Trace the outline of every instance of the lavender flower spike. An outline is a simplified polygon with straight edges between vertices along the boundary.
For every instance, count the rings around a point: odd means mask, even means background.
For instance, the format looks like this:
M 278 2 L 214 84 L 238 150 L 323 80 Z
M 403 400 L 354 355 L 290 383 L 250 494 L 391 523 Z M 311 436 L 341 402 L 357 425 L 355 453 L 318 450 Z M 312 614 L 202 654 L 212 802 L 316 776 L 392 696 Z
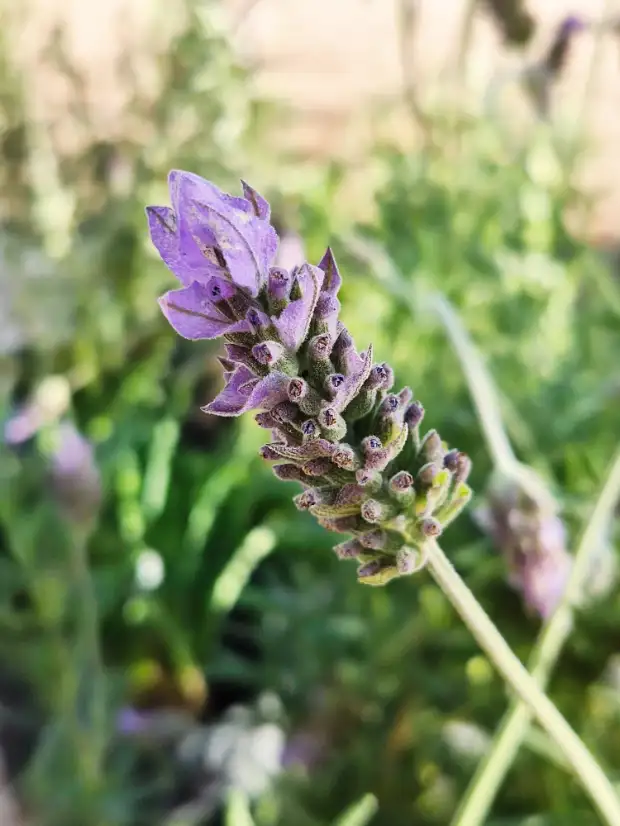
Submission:
M 456 450 L 448 452 L 436 431 L 421 439 L 419 429 L 425 410 L 408 389 L 392 394 L 393 372 L 385 362 L 373 363 L 372 345 L 360 353 L 338 316 L 340 305 L 337 295 L 342 280 L 333 254 L 329 249 L 317 267 L 306 262 L 289 271 L 276 264 L 278 238 L 270 222 L 269 203 L 245 182 L 242 197 L 230 196 L 192 173 L 172 172 L 169 178 L 172 207 L 147 207 L 151 237 L 164 262 L 183 285 L 160 298 L 161 310 L 177 332 L 188 339 L 222 338 L 225 342 L 224 389 L 204 410 L 215 415 L 236 416 L 255 409 L 257 424 L 272 431 L 272 442 L 261 449 L 262 458 L 275 463 L 278 478 L 299 482 L 306 491 L 295 499 L 298 508 L 309 511 L 326 528 L 355 537 L 337 547 L 339 557 L 359 560 L 358 581 L 377 586 L 420 569 L 414 560 L 426 558 L 422 549 L 431 536 L 439 535 L 466 505 L 472 493 L 465 480 L 470 461 Z

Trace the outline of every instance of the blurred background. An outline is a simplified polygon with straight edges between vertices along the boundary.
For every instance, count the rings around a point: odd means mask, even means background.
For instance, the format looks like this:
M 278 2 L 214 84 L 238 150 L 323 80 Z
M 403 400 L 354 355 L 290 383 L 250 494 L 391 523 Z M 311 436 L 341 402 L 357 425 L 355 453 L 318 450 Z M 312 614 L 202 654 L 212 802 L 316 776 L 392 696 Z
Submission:
M 0 826 L 391 826 L 447 824 L 509 700 L 504 687 L 427 573 L 378 589 L 358 587 L 354 569 L 334 558 L 331 537 L 291 505 L 292 487 L 277 480 L 256 456 L 262 437 L 251 418 L 233 422 L 203 415 L 199 408 L 219 390 L 218 343 L 179 340 L 162 318 L 155 299 L 173 284 L 148 239 L 143 206 L 168 203 L 168 169 L 189 169 L 237 193 L 241 176 L 269 198 L 282 239 L 281 262 L 317 261 L 330 243 L 344 275 L 343 317 L 363 348 L 370 342 L 425 404 L 427 424 L 474 459 L 474 503 L 445 536 L 445 549 L 519 656 L 526 658 L 554 598 L 545 596 L 567 568 L 620 438 L 620 2 L 577 0 L 114 0 L 98 4 L 64 0 L 1 0 L 0 43 L 0 709 Z M 612 517 L 604 525 L 589 590 L 552 681 L 551 696 L 620 782 L 620 603 L 616 582 L 619 527 Z M 590 805 L 535 731 L 525 742 L 487 821 L 490 826 L 598 823 Z M 501 456 L 473 399 L 479 387 L 455 352 L 451 322 L 429 311 L 421 295 L 439 291 L 458 314 L 500 401 L 501 424 L 518 458 L 539 474 L 560 512 L 501 476 Z M 521 580 L 524 547 L 537 562 L 537 601 Z

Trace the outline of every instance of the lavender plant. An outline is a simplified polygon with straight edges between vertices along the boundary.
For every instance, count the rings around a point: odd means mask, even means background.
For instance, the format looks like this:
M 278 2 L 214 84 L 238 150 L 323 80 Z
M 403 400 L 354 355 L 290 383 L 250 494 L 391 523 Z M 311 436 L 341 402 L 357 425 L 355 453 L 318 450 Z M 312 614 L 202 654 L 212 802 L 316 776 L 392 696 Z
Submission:
M 425 410 L 408 387 L 394 393 L 394 373 L 387 362 L 374 362 L 372 344 L 360 353 L 347 329 L 339 319 L 341 277 L 332 252 L 328 249 L 317 267 L 306 263 L 289 270 L 274 265 L 279 240 L 270 222 L 270 205 L 254 190 L 243 182 L 243 198 L 230 196 L 194 174 L 175 171 L 169 177 L 172 208 L 155 206 L 147 209 L 151 238 L 165 263 L 183 285 L 161 297 L 160 306 L 176 332 L 190 340 L 224 338 L 225 354 L 221 359 L 226 387 L 202 410 L 219 416 L 237 416 L 253 410 L 258 424 L 270 432 L 270 440 L 260 451 L 279 479 L 300 483 L 304 489 L 294 500 L 298 509 L 309 511 L 326 529 L 353 536 L 334 548 L 339 558 L 359 560 L 358 578 L 363 584 L 382 585 L 397 577 L 413 573 L 425 564 L 425 548 L 429 539 L 439 536 L 469 501 L 472 492 L 466 482 L 471 466 L 467 455 L 448 448 L 435 430 L 419 433 Z
M 194 174 L 174 171 L 169 176 L 172 207 L 147 207 L 151 237 L 163 260 L 183 286 L 160 297 L 161 308 L 176 332 L 191 340 L 224 338 L 225 354 L 221 359 L 226 387 L 203 410 L 216 415 L 235 416 L 254 410 L 257 423 L 271 433 L 271 441 L 260 450 L 281 480 L 299 482 L 305 490 L 294 499 L 298 508 L 310 511 L 325 528 L 353 537 L 336 546 L 338 557 L 359 560 L 358 581 L 380 586 L 397 577 L 415 572 L 428 563 L 429 570 L 494 665 L 559 747 L 607 824 L 620 826 L 620 802 L 614 788 L 592 755 L 515 655 L 438 545 L 436 539 L 472 496 L 466 481 L 470 470 L 470 458 L 456 450 L 449 450 L 435 430 L 419 435 L 424 409 L 408 387 L 393 394 L 394 373 L 387 363 L 374 363 L 372 346 L 359 353 L 349 333 L 339 319 L 340 274 L 329 248 L 317 267 L 306 263 L 289 271 L 274 265 L 278 244 L 267 201 L 243 182 L 243 198 L 230 196 Z

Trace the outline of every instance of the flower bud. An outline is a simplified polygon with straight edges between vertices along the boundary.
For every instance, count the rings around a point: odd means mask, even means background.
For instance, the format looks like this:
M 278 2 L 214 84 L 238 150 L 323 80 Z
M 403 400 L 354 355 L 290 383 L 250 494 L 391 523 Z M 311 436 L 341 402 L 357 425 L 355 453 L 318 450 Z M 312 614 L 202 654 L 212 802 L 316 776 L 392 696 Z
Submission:
M 412 431 L 418 427 L 424 417 L 425 410 L 421 403 L 415 400 L 405 411 L 404 420 Z
M 321 292 L 318 298 L 313 318 L 313 330 L 317 333 L 328 333 L 334 336 L 337 332 L 337 325 L 340 308 L 340 303 L 336 297 L 326 292 Z
M 253 356 L 259 364 L 267 366 L 271 365 L 280 360 L 284 353 L 284 349 L 280 343 L 273 341 L 264 341 L 253 346 L 251 351 Z
M 262 458 L 266 460 L 271 461 L 277 460 L 281 458 L 280 454 L 276 451 L 272 445 L 263 445 L 259 450 L 259 454 Z
M 345 560 L 346 559 L 357 559 L 359 555 L 364 553 L 364 549 L 361 545 L 358 540 L 353 539 L 339 544 L 334 547 L 334 550 L 339 559 Z
M 317 422 L 313 419 L 307 419 L 302 423 L 301 428 L 302 438 L 304 442 L 310 441 L 318 438 L 320 434 L 320 430 Z
M 414 550 L 408 547 L 402 547 L 397 551 L 396 558 L 396 566 L 401 576 L 410 575 L 418 570 L 419 570 L 418 555 Z
M 290 401 L 298 405 L 301 411 L 309 416 L 316 416 L 321 408 L 323 401 L 318 393 L 301 377 L 291 378 L 288 384 L 287 391 L 288 397 Z
M 307 483 L 308 481 L 301 468 L 293 464 L 281 464 L 273 466 L 272 471 L 280 479 L 284 481 L 293 481 Z
M 298 406 L 291 402 L 281 402 L 273 407 L 270 412 L 272 419 L 278 424 L 294 424 L 300 421 L 300 412 Z
M 314 489 L 309 489 L 298 495 L 293 498 L 293 501 L 296 507 L 300 510 L 309 510 L 320 502 L 320 498 Z
M 420 520 L 417 524 L 422 535 L 427 538 L 431 538 L 438 537 L 442 532 L 441 524 L 435 519 L 430 517 L 427 517 Z
M 384 362 L 384 363 L 376 365 L 372 368 L 366 381 L 364 387 L 365 390 L 390 390 L 394 382 L 394 373 L 389 364 Z
M 331 441 L 335 442 L 339 441 L 346 435 L 347 429 L 346 421 L 332 407 L 325 407 L 318 413 L 318 420 L 324 437 Z
M 429 430 L 421 442 L 421 454 L 425 462 L 432 462 L 440 466 L 443 466 L 444 452 L 442 441 L 436 430 Z
M 367 499 L 362 505 L 360 511 L 362 518 L 367 522 L 371 524 L 377 524 L 388 520 L 395 512 L 393 507 L 374 499 Z
M 444 457 L 443 462 L 444 468 L 448 469 L 452 473 L 456 473 L 458 466 L 459 451 L 454 449 L 447 452 Z
M 369 493 L 376 493 L 382 488 L 383 482 L 383 478 L 380 472 L 372 470 L 368 470 L 361 468 L 356 471 L 355 475 L 357 484 L 367 489 Z
M 318 457 L 305 462 L 302 466 L 302 470 L 307 476 L 316 477 L 324 476 L 332 468 L 332 464 L 329 458 L 325 457 Z
M 268 281 L 268 293 L 271 305 L 275 312 L 279 312 L 288 302 L 289 294 L 292 280 L 290 274 L 283 267 L 272 267 L 269 272 Z
M 308 354 L 311 359 L 319 361 L 329 360 L 333 344 L 331 337 L 325 333 L 313 337 L 309 342 L 308 347 Z
M 357 573 L 359 582 L 363 584 L 377 586 L 383 586 L 393 579 L 399 576 L 400 574 L 396 565 L 391 564 L 388 559 L 375 559 L 361 565 L 358 569 Z
M 337 396 L 340 389 L 344 384 L 346 380 L 345 375 L 338 373 L 329 373 L 324 382 L 325 391 L 328 398 L 333 399 Z
M 270 318 L 263 312 L 258 310 L 254 307 L 251 307 L 246 313 L 245 318 L 254 333 L 260 336 L 268 330 L 270 326 Z
M 353 471 L 360 466 L 361 462 L 355 451 L 348 445 L 343 443 L 336 447 L 331 457 L 333 463 L 338 467 L 344 470 Z
M 424 465 L 418 472 L 415 479 L 415 486 L 417 490 L 424 491 L 431 487 L 439 471 L 438 467 L 433 463 L 431 462 Z
M 407 471 L 400 471 L 393 476 L 389 481 L 389 488 L 392 495 L 401 506 L 406 508 L 412 504 L 415 500 L 414 480 L 412 475 Z
M 261 428 L 268 429 L 273 429 L 277 428 L 278 424 L 276 419 L 271 412 L 262 412 L 255 415 L 254 419 Z
M 459 453 L 457 463 L 457 467 L 454 476 L 455 482 L 461 483 L 462 482 L 466 482 L 470 474 L 472 466 L 471 459 L 464 453 Z

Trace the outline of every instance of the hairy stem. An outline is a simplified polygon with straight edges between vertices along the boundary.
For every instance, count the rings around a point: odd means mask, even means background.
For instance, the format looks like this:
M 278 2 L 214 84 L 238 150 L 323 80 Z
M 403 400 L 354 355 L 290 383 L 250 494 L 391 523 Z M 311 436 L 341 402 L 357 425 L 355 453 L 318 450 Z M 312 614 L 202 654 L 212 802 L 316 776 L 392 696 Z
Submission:
M 429 540 L 428 566 L 432 575 L 461 617 L 483 650 L 513 691 L 560 749 L 574 773 L 598 810 L 604 822 L 610 826 L 620 826 L 620 802 L 611 783 L 588 749 L 511 650 L 500 633 L 464 582 L 437 543 Z
M 549 621 L 544 627 L 532 652 L 529 665 L 533 679 L 544 689 L 562 649 L 572 630 L 574 607 L 581 595 L 592 557 L 599 548 L 602 536 L 608 525 L 620 495 L 620 451 L 616 456 L 576 552 L 572 573 L 561 602 Z M 477 826 L 485 822 L 496 795 L 525 737 L 532 718 L 531 709 L 521 701 L 513 704 L 504 717 L 485 756 L 475 774 L 452 822 L 453 826 Z

